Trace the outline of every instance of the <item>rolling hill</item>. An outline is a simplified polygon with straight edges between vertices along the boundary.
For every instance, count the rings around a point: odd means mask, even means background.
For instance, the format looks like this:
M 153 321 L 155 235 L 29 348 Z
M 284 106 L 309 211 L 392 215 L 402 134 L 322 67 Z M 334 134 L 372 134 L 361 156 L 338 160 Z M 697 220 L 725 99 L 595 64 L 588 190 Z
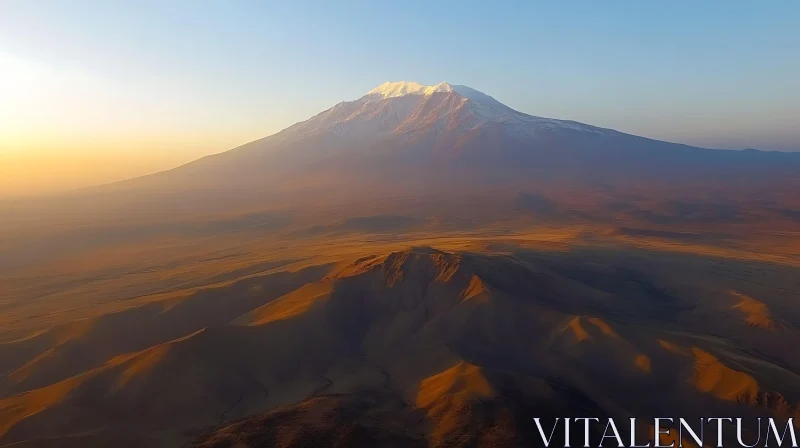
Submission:
M 599 415 L 616 417 L 708 413 L 787 417 L 800 413 L 800 359 L 787 349 L 798 341 L 797 321 L 781 319 L 770 327 L 753 325 L 753 313 L 764 316 L 771 304 L 742 306 L 740 293 L 709 294 L 701 299 L 652 270 L 604 267 L 597 255 L 591 262 L 533 252 L 513 255 L 445 252 L 423 247 L 360 258 L 315 272 L 291 274 L 279 281 L 271 274 L 204 291 L 180 301 L 160 301 L 73 323 L 29 339 L 1 344 L 4 367 L 11 355 L 18 367 L 5 377 L 0 409 L 0 444 L 42 447 L 46 440 L 80 440 L 86 445 L 102 446 L 104 440 L 146 440 L 149 446 L 176 446 L 198 436 L 198 446 L 227 446 L 235 440 L 247 446 L 309 446 L 314 443 L 354 446 L 376 440 L 403 446 L 523 446 L 535 440 L 529 416 Z M 716 317 L 712 324 L 701 317 L 711 313 Z

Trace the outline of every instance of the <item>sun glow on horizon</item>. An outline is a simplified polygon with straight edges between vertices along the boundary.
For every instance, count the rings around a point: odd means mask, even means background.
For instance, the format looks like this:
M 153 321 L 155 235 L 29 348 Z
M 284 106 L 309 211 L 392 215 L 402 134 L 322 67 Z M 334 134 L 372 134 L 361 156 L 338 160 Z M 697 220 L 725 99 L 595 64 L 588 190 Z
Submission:
M 155 101 L 135 98 L 139 93 L 125 90 L 87 72 L 73 67 L 58 67 L 0 51 L 0 177 L 0 198 L 31 196 L 111 182 L 175 167 L 206 155 L 224 151 L 262 136 L 264 131 L 231 129 L 223 124 L 218 127 L 200 126 L 187 120 L 181 120 L 178 108 L 169 111 Z M 160 108 L 164 112 L 161 120 L 156 119 Z

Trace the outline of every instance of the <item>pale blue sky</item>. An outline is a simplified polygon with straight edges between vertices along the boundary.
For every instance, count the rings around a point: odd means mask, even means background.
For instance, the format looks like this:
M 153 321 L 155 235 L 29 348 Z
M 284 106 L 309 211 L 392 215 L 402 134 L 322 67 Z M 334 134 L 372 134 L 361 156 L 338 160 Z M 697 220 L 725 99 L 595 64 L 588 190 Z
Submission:
M 572 119 L 640 135 L 713 147 L 800 150 L 800 1 L 538 1 L 498 2 L 458 1 L 362 1 L 36 0 L 0 0 L 0 152 L 40 149 L 67 151 L 82 149 L 191 157 L 197 154 L 220 151 L 279 130 L 346 99 L 354 99 L 384 81 L 411 80 L 430 85 L 442 81 L 474 87 L 519 110 L 536 115 Z

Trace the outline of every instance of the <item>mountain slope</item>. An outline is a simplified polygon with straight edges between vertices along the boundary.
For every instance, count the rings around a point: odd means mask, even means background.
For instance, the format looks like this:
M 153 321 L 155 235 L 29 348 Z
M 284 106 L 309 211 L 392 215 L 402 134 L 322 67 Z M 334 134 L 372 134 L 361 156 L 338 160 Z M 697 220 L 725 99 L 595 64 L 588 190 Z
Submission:
M 403 198 L 407 210 L 417 213 L 421 202 L 429 199 L 451 204 L 472 200 L 474 209 L 503 207 L 500 214 L 512 218 L 526 215 L 527 209 L 516 201 L 521 196 L 544 196 L 558 208 L 570 211 L 552 217 L 586 221 L 638 221 L 657 225 L 661 215 L 678 208 L 679 220 L 698 214 L 697 210 L 720 210 L 726 222 L 745 221 L 759 225 L 795 226 L 800 212 L 800 153 L 710 150 L 654 140 L 571 121 L 536 117 L 512 109 L 489 96 L 468 87 L 442 83 L 432 87 L 402 82 L 384 84 L 356 100 L 342 102 L 315 116 L 268 137 L 157 174 L 76 192 L 59 198 L 15 204 L 12 225 L 38 227 L 51 216 L 78 223 L 114 220 L 156 222 L 259 212 L 336 211 L 342 220 L 372 214 L 379 205 L 387 215 L 401 215 L 396 199 Z M 446 220 L 464 215 L 464 211 L 441 209 Z

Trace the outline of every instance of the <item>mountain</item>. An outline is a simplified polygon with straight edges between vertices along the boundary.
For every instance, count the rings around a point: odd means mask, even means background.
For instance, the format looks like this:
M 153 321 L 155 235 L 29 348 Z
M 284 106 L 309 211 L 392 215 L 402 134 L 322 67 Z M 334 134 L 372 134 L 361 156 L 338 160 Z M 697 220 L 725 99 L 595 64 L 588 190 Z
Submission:
M 213 155 L 165 172 L 87 190 L 42 206 L 68 217 L 81 209 L 75 220 L 113 216 L 127 220 L 167 220 L 190 216 L 296 210 L 348 212 L 344 219 L 373 214 L 380 204 L 381 214 L 406 215 L 420 211 L 419 201 L 444 200 L 443 219 L 459 219 L 466 211 L 455 203 L 469 202 L 471 208 L 496 209 L 493 216 L 519 217 L 530 213 L 555 221 L 585 219 L 656 225 L 666 220 L 765 223 L 792 223 L 800 217 L 800 153 L 712 150 L 654 140 L 572 121 L 537 117 L 520 112 L 473 88 L 445 83 L 429 86 L 408 82 L 391 82 L 380 85 L 356 100 L 342 102 L 315 116 L 268 137 Z M 39 220 L 27 204 L 17 213 L 35 226 Z
M 537 117 L 510 108 L 490 96 L 469 87 L 444 82 L 430 87 L 411 82 L 386 82 L 353 101 L 346 101 L 273 135 L 165 172 L 80 191 L 54 199 L 9 204 L 15 213 L 13 225 L 37 226 L 47 216 L 57 215 L 72 221 L 105 219 L 174 221 L 188 216 L 253 213 L 268 210 L 350 211 L 345 218 L 358 218 L 381 206 L 381 214 L 402 215 L 420 211 L 419 201 L 444 200 L 446 219 L 462 217 L 465 208 L 452 206 L 460 201 L 509 217 L 532 213 L 556 221 L 583 219 L 661 224 L 667 221 L 775 223 L 793 223 L 800 217 L 800 153 L 712 150 L 654 140 L 572 121 Z M 8 218 L 0 218 L 0 231 Z
M 680 241 L 704 235 L 717 241 L 768 235 L 792 235 L 800 218 L 800 153 L 712 150 L 654 140 L 571 121 L 537 117 L 515 110 L 470 87 L 441 83 L 430 87 L 407 81 L 382 84 L 356 100 L 343 102 L 271 136 L 160 173 L 53 197 L 0 204 L 8 213 L 0 214 L 0 266 L 27 266 L 52 257 L 125 241 L 131 243 L 174 233 L 208 236 L 255 228 L 291 237 L 360 231 L 400 231 L 418 229 L 457 231 L 489 226 L 524 229 L 533 224 L 582 225 L 628 237 L 657 237 Z M 793 247 L 769 240 L 770 247 Z
M 519 112 L 472 88 L 444 82 L 430 87 L 411 82 L 386 82 L 357 100 L 342 102 L 317 115 L 273 135 L 217 155 L 213 155 L 168 172 L 122 184 L 131 187 L 167 185 L 179 188 L 251 189 L 288 192 L 342 189 L 391 195 L 405 189 L 428 194 L 430 189 L 469 192 L 488 186 L 595 188 L 600 185 L 625 189 L 654 188 L 669 190 L 705 186 L 738 188 L 745 181 L 751 191 L 797 188 L 800 154 L 752 151 L 709 150 L 648 139 L 572 121 L 543 118 Z

